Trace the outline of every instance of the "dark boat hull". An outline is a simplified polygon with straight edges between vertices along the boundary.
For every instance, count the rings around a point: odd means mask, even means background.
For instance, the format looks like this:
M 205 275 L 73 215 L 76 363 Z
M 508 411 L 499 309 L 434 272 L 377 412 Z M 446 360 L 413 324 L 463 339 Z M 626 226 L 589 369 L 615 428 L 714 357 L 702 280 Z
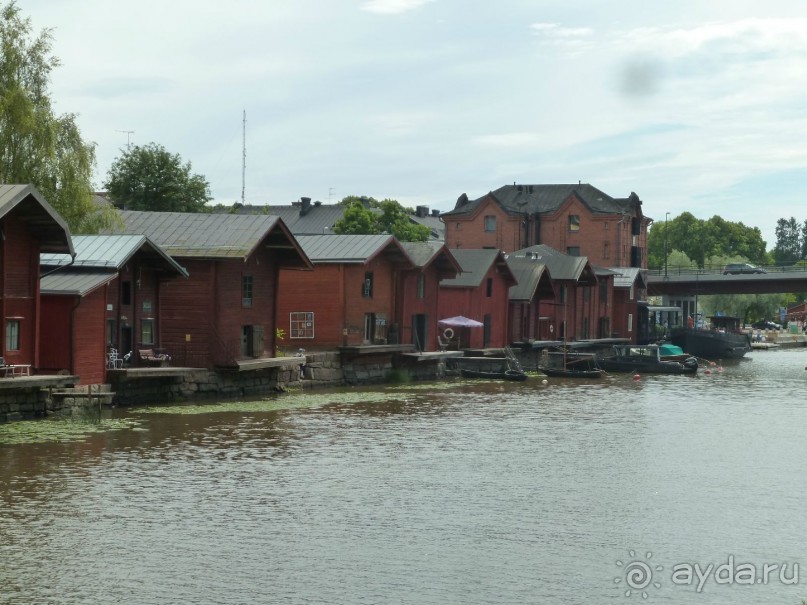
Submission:
M 579 369 L 561 368 L 539 367 L 539 371 L 550 377 L 571 378 L 601 378 L 605 371 L 598 369 Z
M 670 340 L 673 344 L 679 346 L 688 354 L 707 359 L 734 359 L 743 357 L 752 348 L 749 334 L 689 329 L 673 331 Z
M 693 374 L 697 373 L 698 366 L 696 360 L 692 363 L 672 361 L 647 362 L 604 358 L 599 360 L 599 364 L 606 372 L 625 372 L 645 374 Z
M 527 374 L 513 370 L 509 370 L 502 372 L 490 372 L 464 369 L 460 370 L 462 376 L 468 378 L 476 378 L 500 380 L 523 381 L 527 380 Z

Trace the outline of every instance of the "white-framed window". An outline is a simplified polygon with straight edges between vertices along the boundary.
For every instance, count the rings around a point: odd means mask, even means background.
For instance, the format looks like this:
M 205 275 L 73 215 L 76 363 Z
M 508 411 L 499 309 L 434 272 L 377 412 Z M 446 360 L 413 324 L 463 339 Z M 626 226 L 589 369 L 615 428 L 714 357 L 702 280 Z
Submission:
M 633 329 L 633 314 L 628 314 L 627 320 L 627 331 L 632 333 Z
M 362 283 L 362 298 L 373 298 L 373 291 L 374 277 L 373 272 L 366 272 L 364 280 Z
M 580 227 L 580 219 L 579 215 L 568 215 L 568 223 L 569 231 L 575 232 L 579 231 Z
M 253 299 L 253 275 L 242 275 L 242 307 L 247 308 L 252 307 Z
M 291 339 L 314 339 L 314 312 L 290 312 L 289 335 Z
M 16 351 L 20 350 L 20 319 L 6 319 L 6 351 Z
M 496 215 L 488 215 L 484 217 L 484 230 L 487 232 L 496 232 Z
M 633 285 L 631 285 L 629 292 L 629 300 L 632 301 L 634 300 L 635 294 L 635 286 Z
M 148 300 L 143 300 L 142 303 L 142 312 L 145 313 L 151 313 L 153 309 L 152 301 Z
M 154 344 L 154 320 L 151 318 L 145 318 L 141 320 L 140 340 L 142 344 Z

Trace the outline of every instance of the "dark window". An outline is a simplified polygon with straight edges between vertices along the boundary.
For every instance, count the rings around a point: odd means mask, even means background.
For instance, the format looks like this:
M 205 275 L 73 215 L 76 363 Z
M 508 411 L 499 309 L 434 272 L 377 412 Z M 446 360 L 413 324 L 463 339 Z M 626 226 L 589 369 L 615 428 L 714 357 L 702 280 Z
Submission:
M 132 294 L 131 281 L 124 281 L 121 285 L 121 305 L 131 305 L 132 298 Z
M 560 300 L 561 304 L 566 302 L 567 294 L 567 288 L 565 284 L 564 284 L 560 286 Z
M 483 348 L 489 347 L 491 339 L 492 317 L 490 314 L 485 314 L 483 318 Z
M 568 218 L 569 231 L 577 232 L 580 228 L 580 219 L 579 215 L 569 215 Z
M 16 351 L 20 350 L 20 321 L 16 319 L 8 319 L 6 322 L 6 351 Z
M 140 339 L 142 344 L 154 344 L 154 319 L 141 319 L 141 330 Z
M 493 278 L 487 278 L 486 287 L 486 297 L 492 297 L 493 291 Z
M 373 298 L 373 272 L 366 272 L 364 280 L 362 286 L 362 297 L 367 298 Z
M 425 291 L 426 281 L 425 274 L 422 273 L 418 275 L 417 284 L 417 299 L 425 299 Z
M 249 275 L 242 275 L 242 307 L 251 307 L 253 303 L 253 276 Z
M 116 343 L 116 320 L 112 319 L 107 319 L 106 342 L 107 346 L 115 347 Z
M 567 255 L 576 257 L 580 256 L 580 247 L 578 246 L 570 246 L 572 247 L 567 247 Z
M 609 256 L 609 244 L 608 242 L 604 242 L 603 253 L 603 258 L 608 260 Z
M 487 232 L 496 232 L 496 215 L 488 215 L 484 217 L 484 230 Z
M 608 299 L 608 287 L 607 282 L 601 282 L 599 286 L 599 295 L 601 303 L 606 304 Z

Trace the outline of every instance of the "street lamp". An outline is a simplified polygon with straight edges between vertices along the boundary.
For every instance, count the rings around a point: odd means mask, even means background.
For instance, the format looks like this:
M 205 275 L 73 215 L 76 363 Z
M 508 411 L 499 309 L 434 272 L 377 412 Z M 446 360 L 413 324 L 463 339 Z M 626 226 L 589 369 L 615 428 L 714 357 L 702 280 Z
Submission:
M 666 279 L 668 272 L 668 218 L 670 213 L 666 211 L 665 218 L 665 224 L 664 247 L 664 274 Z

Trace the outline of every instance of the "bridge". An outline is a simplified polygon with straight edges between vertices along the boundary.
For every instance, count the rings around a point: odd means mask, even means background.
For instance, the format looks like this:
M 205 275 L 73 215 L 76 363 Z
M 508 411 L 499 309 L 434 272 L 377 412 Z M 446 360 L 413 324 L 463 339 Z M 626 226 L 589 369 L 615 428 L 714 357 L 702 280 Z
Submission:
M 647 270 L 648 295 L 674 295 L 687 296 L 721 294 L 807 293 L 807 266 L 764 266 L 765 273 L 723 274 L 723 267 L 699 269 L 672 267 Z

